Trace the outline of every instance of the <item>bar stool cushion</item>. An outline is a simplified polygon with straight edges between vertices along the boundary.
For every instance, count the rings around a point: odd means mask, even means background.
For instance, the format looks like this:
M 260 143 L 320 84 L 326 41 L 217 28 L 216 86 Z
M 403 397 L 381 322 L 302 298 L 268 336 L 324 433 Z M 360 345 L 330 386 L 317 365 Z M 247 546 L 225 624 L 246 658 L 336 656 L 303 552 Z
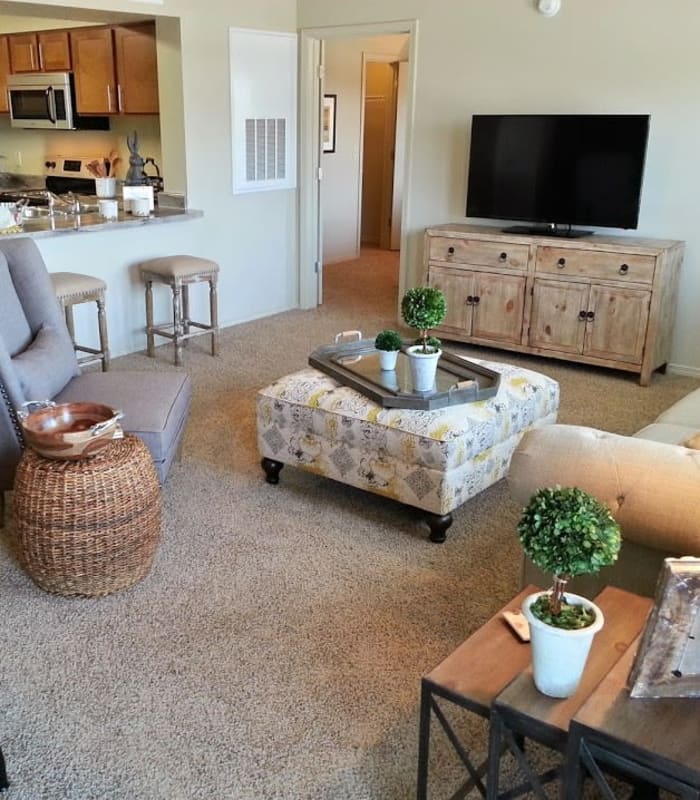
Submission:
M 88 275 L 69 272 L 58 272 L 49 274 L 57 297 L 61 298 L 78 297 L 85 293 L 89 293 L 106 290 L 106 283 L 101 279 Z
M 140 264 L 141 270 L 153 274 L 159 275 L 165 278 L 180 279 L 196 275 L 218 273 L 219 267 L 216 262 L 203 258 L 187 255 L 174 255 L 144 261 Z
M 142 372 L 129 371 L 127 382 L 119 371 L 104 372 L 90 372 L 79 375 L 55 399 L 57 403 L 81 401 L 88 397 L 93 402 L 105 404 L 124 412 L 122 423 L 124 430 L 138 435 L 149 448 L 162 484 L 177 450 L 177 444 L 187 419 L 191 397 L 191 380 L 188 375 L 178 372 Z

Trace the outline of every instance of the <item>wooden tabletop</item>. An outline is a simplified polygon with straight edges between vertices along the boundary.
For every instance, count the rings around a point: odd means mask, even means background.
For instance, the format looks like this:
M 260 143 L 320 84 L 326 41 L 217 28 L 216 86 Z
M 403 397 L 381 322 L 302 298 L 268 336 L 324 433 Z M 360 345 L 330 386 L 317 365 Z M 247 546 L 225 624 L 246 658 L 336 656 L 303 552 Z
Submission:
M 637 640 L 611 670 L 577 712 L 574 721 L 581 735 L 600 735 L 623 745 L 623 751 L 644 763 L 664 759 L 674 766 L 673 774 L 696 786 L 700 784 L 700 698 L 632 698 L 626 685 L 639 640 Z
M 522 602 L 528 595 L 541 589 L 530 584 L 492 617 L 425 677 L 424 681 L 448 694 L 454 702 L 461 703 L 484 716 L 488 716 L 492 701 L 511 680 L 527 666 L 531 657 L 530 645 L 522 642 L 506 623 L 502 616 L 504 610 L 520 610 Z
M 532 677 L 532 667 L 528 664 L 496 698 L 494 706 L 506 719 L 516 717 L 528 726 L 527 734 L 549 746 L 564 749 L 571 719 L 591 693 L 640 633 L 644 626 L 652 601 L 614 587 L 606 587 L 594 600 L 605 616 L 605 623 L 601 631 L 595 636 L 579 688 L 570 698 L 556 699 L 548 697 L 537 690 Z M 510 656 L 504 652 L 500 659 L 504 661 Z M 490 668 L 499 667 L 497 658 L 495 664 L 491 663 Z

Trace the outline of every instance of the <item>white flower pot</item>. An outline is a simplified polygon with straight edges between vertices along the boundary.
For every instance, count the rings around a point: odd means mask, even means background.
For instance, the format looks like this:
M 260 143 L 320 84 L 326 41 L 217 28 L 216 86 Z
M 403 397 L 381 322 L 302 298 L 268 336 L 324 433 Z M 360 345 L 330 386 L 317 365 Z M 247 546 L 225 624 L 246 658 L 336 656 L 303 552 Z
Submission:
M 522 609 L 530 628 L 534 682 L 538 690 L 549 697 L 566 698 L 574 694 L 579 684 L 594 636 L 603 627 L 604 619 L 601 609 L 588 599 L 568 592 L 564 593 L 568 603 L 594 608 L 596 615 L 595 621 L 589 627 L 573 630 L 569 630 L 553 627 L 536 618 L 530 610 L 530 605 L 541 595 L 548 592 L 540 592 L 528 596 L 523 602 Z
M 407 348 L 406 352 L 409 357 L 409 362 L 411 371 L 413 387 L 414 392 L 428 392 L 435 390 L 435 379 L 438 362 L 442 351 L 438 349 L 433 352 L 423 353 L 423 345 L 414 345 Z
M 381 371 L 390 371 L 395 370 L 399 351 L 392 351 L 378 350 Z

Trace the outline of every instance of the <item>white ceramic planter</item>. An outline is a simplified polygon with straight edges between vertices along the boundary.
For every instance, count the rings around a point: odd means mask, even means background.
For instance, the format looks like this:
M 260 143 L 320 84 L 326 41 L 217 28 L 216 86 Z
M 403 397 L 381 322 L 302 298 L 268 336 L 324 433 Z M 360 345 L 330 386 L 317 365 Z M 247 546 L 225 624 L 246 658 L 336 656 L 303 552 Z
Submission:
M 540 592 L 528 596 L 523 603 L 522 610 L 530 626 L 533 672 L 534 682 L 538 690 L 549 697 L 564 698 L 572 696 L 578 687 L 594 636 L 603 626 L 604 618 L 601 609 L 589 600 L 569 592 L 565 594 L 567 602 L 593 608 L 597 614 L 594 623 L 586 628 L 571 630 L 559 629 L 546 624 L 534 616 L 530 610 L 530 605 L 541 595 L 548 592 Z
M 380 367 L 381 371 L 390 371 L 395 370 L 399 351 L 392 351 L 378 350 L 379 355 Z
M 438 350 L 430 353 L 422 353 L 422 345 L 414 345 L 407 348 L 406 352 L 409 357 L 409 362 L 411 370 L 413 389 L 416 392 L 428 392 L 435 389 L 435 379 L 438 362 L 442 351 Z

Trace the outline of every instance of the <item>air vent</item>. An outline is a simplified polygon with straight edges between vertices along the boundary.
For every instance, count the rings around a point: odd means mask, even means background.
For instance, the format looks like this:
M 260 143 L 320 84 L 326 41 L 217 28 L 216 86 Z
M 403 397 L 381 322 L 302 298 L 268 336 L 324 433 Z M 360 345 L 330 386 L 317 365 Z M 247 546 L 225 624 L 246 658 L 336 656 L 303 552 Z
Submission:
M 286 176 L 286 122 L 285 118 L 267 119 L 253 119 L 249 118 L 245 120 L 246 134 L 246 181 L 284 180 Z

